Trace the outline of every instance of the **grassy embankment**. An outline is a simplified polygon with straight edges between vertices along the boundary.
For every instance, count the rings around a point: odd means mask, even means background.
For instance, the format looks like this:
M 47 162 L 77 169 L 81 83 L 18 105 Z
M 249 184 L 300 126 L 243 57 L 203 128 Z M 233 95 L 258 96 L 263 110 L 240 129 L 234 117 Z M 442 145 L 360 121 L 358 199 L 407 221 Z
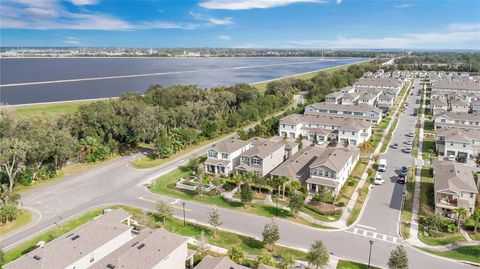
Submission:
M 31 222 L 32 218 L 31 214 L 28 210 L 22 209 L 16 220 L 0 225 L 0 235 L 4 235 L 23 226 L 24 226 Z
M 401 214 L 401 223 L 400 232 L 402 236 L 406 241 L 410 236 L 409 231 L 410 233 L 410 224 L 412 216 L 413 204 L 415 188 L 415 180 L 416 168 L 411 168 L 408 172 L 407 180 L 405 188 L 407 192 L 406 193 Z
M 197 192 L 179 189 L 175 187 L 175 184 L 179 178 L 185 178 L 191 176 L 191 170 L 185 167 L 181 167 L 160 177 L 150 186 L 150 190 L 155 193 L 188 201 L 193 201 L 235 210 L 266 217 L 275 217 L 276 213 L 276 209 L 275 206 L 257 203 L 252 203 L 250 206 L 246 207 L 240 202 L 227 200 L 222 195 L 206 193 L 201 197 Z M 296 222 L 301 224 L 308 225 L 319 228 L 330 228 L 312 223 L 307 220 L 300 217 L 295 218 L 290 211 L 279 208 L 276 217 L 285 219 Z M 325 216 L 309 214 L 322 221 L 331 221 Z
M 203 231 L 206 236 L 209 243 L 224 248 L 238 247 L 249 254 L 260 255 L 266 251 L 261 242 L 253 238 L 224 231 L 218 231 L 216 237 L 213 236 L 213 232 L 212 228 L 188 222 L 184 227 L 182 221 L 172 218 L 167 218 L 165 224 L 162 224 L 160 219 L 152 214 L 145 214 L 143 210 L 124 206 L 115 206 L 111 208 L 122 208 L 129 212 L 133 217 L 149 227 L 154 228 L 162 226 L 169 231 L 185 236 L 198 238 Z M 40 241 L 48 242 L 67 233 L 72 230 L 102 214 L 103 208 L 99 208 L 88 212 L 64 223 L 63 225 L 55 227 L 44 233 L 36 237 L 21 244 L 5 253 L 5 262 L 7 263 L 34 249 L 36 244 Z M 272 255 L 281 255 L 288 254 L 299 260 L 305 260 L 306 253 L 293 249 L 275 245 L 273 249 Z
M 368 267 L 368 265 L 351 261 L 343 260 L 339 260 L 336 269 L 367 269 Z M 370 266 L 371 269 L 379 269 L 379 268 L 374 266 Z

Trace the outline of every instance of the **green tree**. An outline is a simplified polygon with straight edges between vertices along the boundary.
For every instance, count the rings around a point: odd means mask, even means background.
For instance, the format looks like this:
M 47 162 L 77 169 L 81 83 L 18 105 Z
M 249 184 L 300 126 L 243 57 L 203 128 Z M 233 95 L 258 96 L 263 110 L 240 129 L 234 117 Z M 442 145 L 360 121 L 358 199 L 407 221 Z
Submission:
M 18 174 L 21 170 L 25 160 L 27 152 L 27 144 L 23 141 L 16 137 L 8 137 L 6 138 L 0 138 L 0 149 L 2 149 L 2 154 L 0 154 L 0 167 L 6 174 L 8 178 L 9 183 L 8 187 L 9 193 L 13 193 L 13 188 Z
M 241 193 L 240 194 L 241 198 L 241 202 L 246 206 L 251 203 L 251 202 L 253 199 L 251 188 L 249 184 L 247 183 L 243 183 L 240 188 Z
M 329 253 L 327 248 L 326 248 L 321 240 L 316 240 L 311 246 L 306 258 L 310 266 L 312 266 L 315 268 L 321 268 L 325 267 L 328 263 L 329 259 Z
M 165 131 L 161 131 L 158 137 L 156 138 L 154 148 L 154 155 L 161 158 L 167 158 L 173 154 L 174 152 L 173 146 L 173 142 L 171 138 Z
M 165 223 L 166 218 L 172 216 L 173 214 L 173 210 L 170 204 L 162 200 L 157 202 L 157 214 L 163 217 L 162 220 L 163 223 Z
M 302 189 L 302 183 L 301 185 L 300 181 L 295 180 L 291 182 L 290 187 L 290 188 L 294 190 L 299 191 Z
M 1 205 L 0 208 L 0 223 L 4 224 L 8 222 L 14 221 L 18 216 L 20 214 L 20 210 L 18 209 L 16 205 L 11 204 L 7 204 L 5 205 Z
M 474 231 L 477 232 L 478 225 L 480 222 L 480 208 L 477 208 L 472 215 L 472 217 L 474 221 L 475 225 L 474 227 Z
M 304 205 L 305 198 L 303 194 L 297 191 L 294 191 L 290 196 L 289 206 L 290 210 L 295 217 L 297 217 L 298 212 Z
M 292 267 L 295 263 L 293 256 L 287 253 L 286 253 L 282 255 L 281 256 L 281 260 L 280 265 L 279 263 L 281 269 L 288 269 Z
M 222 222 L 219 214 L 217 209 L 213 208 L 212 211 L 209 212 L 208 217 L 208 222 L 214 229 L 214 237 L 216 237 L 216 235 L 218 228 L 222 226 L 223 222 Z
M 453 210 L 453 211 L 456 215 L 457 225 L 457 227 L 460 231 L 460 226 L 463 221 L 464 221 L 468 214 L 467 210 L 465 208 L 461 207 L 459 208 Z
M 278 225 L 274 222 L 273 218 L 270 223 L 267 223 L 264 227 L 262 234 L 263 239 L 262 242 L 267 248 L 270 252 L 273 251 L 273 244 L 274 244 L 280 239 L 280 235 Z
M 274 266 L 275 265 L 275 261 L 272 256 L 271 254 L 267 253 L 262 253 L 261 255 L 257 256 L 257 258 L 255 262 L 256 267 L 258 268 L 261 264 L 270 266 Z
M 387 264 L 389 268 L 394 269 L 404 269 L 408 268 L 408 260 L 407 253 L 403 245 L 399 245 L 398 247 L 393 250 L 392 250 Z
M 233 247 L 229 249 L 227 253 L 228 257 L 234 262 L 238 264 L 240 264 L 242 263 L 244 258 L 245 258 L 245 253 L 241 248 L 237 247 Z

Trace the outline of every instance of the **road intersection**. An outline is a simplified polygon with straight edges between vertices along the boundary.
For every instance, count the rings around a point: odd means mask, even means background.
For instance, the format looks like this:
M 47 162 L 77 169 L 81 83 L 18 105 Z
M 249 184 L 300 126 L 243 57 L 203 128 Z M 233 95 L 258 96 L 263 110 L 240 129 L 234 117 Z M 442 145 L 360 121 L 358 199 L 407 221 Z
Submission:
M 100 206 L 121 204 L 155 211 L 155 201 L 162 200 L 171 202 L 176 199 L 151 193 L 146 186 L 151 181 L 183 164 L 190 158 L 204 154 L 209 144 L 176 159 L 154 168 L 142 170 L 131 168 L 130 163 L 141 156 L 141 153 L 111 161 L 93 169 L 51 184 L 40 187 L 22 194 L 22 206 L 36 212 L 33 223 L 15 232 L 0 238 L 3 248 L 8 249 L 47 230 L 51 227 L 89 210 Z M 410 154 L 402 153 L 400 149 L 389 149 L 380 157 L 388 160 L 387 172 L 383 172 L 383 178 L 388 180 L 384 184 L 373 187 L 366 202 L 366 206 L 357 223 L 344 229 L 332 230 L 319 229 L 276 218 L 281 234 L 279 244 L 290 247 L 307 250 L 314 240 L 322 240 L 331 253 L 341 258 L 367 263 L 368 257 L 369 240 L 373 240 L 372 264 L 385 268 L 391 250 L 399 244 L 405 245 L 408 251 L 410 268 L 472 268 L 467 264 L 442 258 L 425 253 L 407 245 L 399 235 L 399 223 L 404 185 L 396 183 L 397 170 L 403 165 L 412 166 L 414 161 Z M 264 225 L 271 219 L 223 208 L 218 208 L 223 222 L 223 229 L 250 236 L 260 238 Z M 398 126 L 392 137 L 391 143 L 402 145 L 406 138 L 405 134 L 415 129 L 416 117 L 412 116 L 413 108 L 419 97 L 415 94 L 407 97 L 410 108 L 399 116 Z M 186 220 L 204 224 L 208 222 L 207 215 L 213 206 L 194 202 L 186 201 Z M 182 218 L 183 214 L 181 206 L 175 206 L 174 215 Z M 418 90 L 418 80 L 414 88 Z

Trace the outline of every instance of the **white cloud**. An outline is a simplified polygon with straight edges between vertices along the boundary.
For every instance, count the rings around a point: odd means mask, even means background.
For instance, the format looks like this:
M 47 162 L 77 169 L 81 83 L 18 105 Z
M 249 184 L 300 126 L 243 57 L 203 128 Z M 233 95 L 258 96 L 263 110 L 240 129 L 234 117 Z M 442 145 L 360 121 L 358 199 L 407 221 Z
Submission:
M 464 31 L 475 30 L 480 31 L 480 23 L 453 23 L 448 26 L 448 29 L 452 31 Z
M 395 8 L 399 9 L 404 8 L 409 8 L 415 6 L 412 4 L 398 4 L 400 5 L 395 5 Z
M 229 25 L 234 23 L 233 18 L 229 17 L 221 18 L 216 18 L 209 16 L 195 14 L 194 19 L 199 22 L 142 21 L 144 22 L 131 22 L 108 14 L 97 12 L 92 12 L 83 8 L 68 10 L 60 4 L 60 0 L 37 0 L 33 1 L 25 0 L 0 0 L 4 1 L 0 7 L 0 29 L 22 29 L 45 30 L 56 29 L 79 30 L 110 30 L 125 31 L 139 29 L 176 29 L 191 30 L 222 25 Z M 71 2 L 78 5 L 94 4 L 99 1 L 88 0 L 72 0 Z
M 95 5 L 99 3 L 99 0 L 70 0 L 71 3 L 77 6 L 86 5 Z
M 201 13 L 190 12 L 190 14 L 194 19 L 207 22 L 210 24 L 215 25 L 229 25 L 234 24 L 233 18 L 232 17 L 216 18 L 206 15 L 200 14 Z
M 218 38 L 221 40 L 227 41 L 231 40 L 231 36 L 227 35 L 220 35 Z
M 342 3 L 342 0 L 336 0 L 336 4 L 339 5 Z
M 74 37 L 67 37 L 63 42 L 69 45 L 73 45 L 76 46 L 81 45 L 81 43 L 79 39 Z
M 378 38 L 350 38 L 340 36 L 333 40 L 324 40 L 320 39 L 316 40 L 295 40 L 287 41 L 291 46 L 309 48 L 445 48 L 462 47 L 465 42 L 475 42 L 477 43 L 476 47 L 480 46 L 480 32 L 473 30 L 467 31 L 455 31 L 439 32 L 417 33 L 410 33 L 403 35 Z
M 325 3 L 325 0 L 207 0 L 200 3 L 199 6 L 208 9 L 238 10 L 257 9 L 257 8 L 261 9 L 277 7 L 284 6 L 297 3 Z

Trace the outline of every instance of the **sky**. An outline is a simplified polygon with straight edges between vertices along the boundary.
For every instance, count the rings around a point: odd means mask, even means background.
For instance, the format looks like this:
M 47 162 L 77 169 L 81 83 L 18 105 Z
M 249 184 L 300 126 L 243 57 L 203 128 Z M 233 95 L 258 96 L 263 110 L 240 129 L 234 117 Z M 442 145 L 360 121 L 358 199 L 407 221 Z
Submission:
M 405 1 L 383 0 L 368 1 L 354 0 L 201 0 L 197 1 L 149 0 L 132 1 L 124 0 L 0 0 L 0 46 L 12 46 L 137 47 L 151 48 L 170 47 L 226 47 L 249 48 L 290 48 L 307 49 L 328 48 L 347 49 L 351 48 L 418 49 L 480 49 L 480 0 L 463 0 L 439 1 L 429 0 Z

